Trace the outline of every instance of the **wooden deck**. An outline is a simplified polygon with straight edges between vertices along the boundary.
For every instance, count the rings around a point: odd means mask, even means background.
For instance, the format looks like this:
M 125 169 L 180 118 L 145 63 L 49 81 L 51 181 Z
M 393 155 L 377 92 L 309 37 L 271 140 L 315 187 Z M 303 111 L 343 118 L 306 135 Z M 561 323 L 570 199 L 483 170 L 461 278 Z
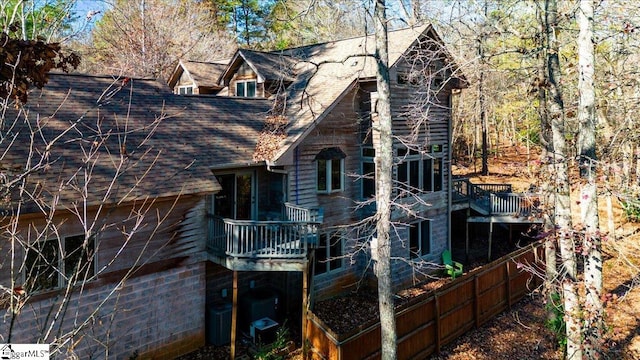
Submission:
M 540 195 L 535 193 L 513 193 L 511 184 L 473 184 L 467 179 L 455 179 L 452 185 L 453 190 L 452 194 L 453 210 L 472 209 L 480 215 L 467 217 L 467 222 L 502 223 L 542 223 L 539 216 Z
M 234 271 L 302 271 L 306 269 L 308 260 L 308 251 L 317 243 L 318 229 L 322 219 L 322 211 L 317 209 L 306 209 L 287 204 L 285 211 L 287 220 L 279 221 L 269 221 L 237 220 L 210 215 L 208 220 L 209 226 L 207 248 L 210 260 Z
M 494 224 L 530 224 L 543 223 L 540 214 L 540 194 L 532 193 L 513 193 L 511 184 L 473 184 L 467 179 L 455 179 L 452 184 L 452 210 L 458 210 L 467 209 L 466 226 L 465 253 L 469 255 L 469 223 L 489 223 L 489 229 L 488 237 L 489 243 L 487 260 L 491 261 L 491 253 Z M 478 215 L 470 216 L 470 210 L 474 210 Z

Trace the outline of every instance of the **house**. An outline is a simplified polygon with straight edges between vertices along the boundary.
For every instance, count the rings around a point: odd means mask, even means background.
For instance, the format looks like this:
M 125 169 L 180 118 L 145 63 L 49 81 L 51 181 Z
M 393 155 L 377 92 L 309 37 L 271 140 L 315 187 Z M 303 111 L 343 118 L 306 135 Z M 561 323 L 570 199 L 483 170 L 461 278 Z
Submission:
M 139 356 L 162 359 L 186 353 L 205 343 L 226 344 L 246 335 L 256 340 L 284 322 L 303 331 L 308 302 L 342 293 L 373 277 L 369 249 L 374 227 L 369 217 L 374 211 L 374 137 L 371 130 L 377 119 L 376 67 L 373 35 L 271 52 L 238 50 L 225 66 L 199 72 L 192 62 L 180 62 L 167 86 L 150 80 L 53 74 L 46 88 L 34 91 L 24 111 L 13 114 L 19 121 L 11 131 L 21 141 L 3 144 L 3 163 L 18 163 L 30 155 L 37 158 L 24 187 L 32 196 L 22 204 L 17 197 L 7 205 L 7 211 L 21 210 L 20 216 L 4 226 L 14 248 L 13 259 L 2 260 L 13 271 L 0 274 L 2 289 L 26 288 L 26 294 L 11 293 L 4 303 L 10 315 L 0 326 L 0 334 L 11 334 L 11 342 L 55 342 L 84 358 Z M 415 280 L 416 270 L 428 272 L 450 245 L 452 198 L 450 163 L 451 96 L 467 85 L 431 25 L 389 32 L 389 46 L 396 185 L 394 200 L 401 205 L 394 213 L 394 283 L 399 289 Z M 82 269 L 82 277 L 69 275 L 68 268 Z

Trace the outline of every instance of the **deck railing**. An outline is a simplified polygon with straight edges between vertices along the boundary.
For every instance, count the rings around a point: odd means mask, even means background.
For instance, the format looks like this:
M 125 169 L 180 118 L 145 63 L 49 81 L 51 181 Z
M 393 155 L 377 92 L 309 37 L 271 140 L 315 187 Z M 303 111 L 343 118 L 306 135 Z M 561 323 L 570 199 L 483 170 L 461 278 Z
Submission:
M 468 200 L 471 192 L 471 182 L 467 179 L 454 179 L 452 182 L 452 201 L 456 202 L 459 201 Z
M 452 201 L 457 202 L 467 201 L 472 202 L 475 206 L 485 210 L 490 215 L 501 215 L 528 216 L 534 213 L 539 205 L 539 194 L 513 193 L 512 184 L 473 184 L 467 178 L 453 180 L 452 185 Z
M 285 205 L 285 215 L 287 220 L 292 221 L 317 222 L 323 222 L 324 213 L 322 208 L 314 207 L 316 208 L 307 208 L 290 203 L 286 202 Z
M 474 184 L 470 183 L 470 200 L 475 202 L 485 207 L 488 206 L 490 210 L 491 208 L 489 204 L 491 194 L 503 194 L 512 192 L 512 186 L 509 184 Z
M 509 184 L 474 184 L 469 181 L 469 179 L 464 178 L 460 179 L 454 179 L 452 182 L 452 201 L 473 200 L 477 200 L 485 198 L 488 198 L 489 194 L 494 193 L 512 193 L 512 186 Z
M 317 231 L 319 223 L 314 222 L 268 221 L 236 220 L 213 216 L 209 216 L 210 230 L 208 248 L 217 254 L 241 258 L 302 258 L 306 257 L 309 246 L 317 241 Z
M 499 215 L 530 216 L 539 205 L 539 196 L 536 194 L 521 194 L 507 193 L 505 194 L 490 194 L 490 204 L 491 214 Z

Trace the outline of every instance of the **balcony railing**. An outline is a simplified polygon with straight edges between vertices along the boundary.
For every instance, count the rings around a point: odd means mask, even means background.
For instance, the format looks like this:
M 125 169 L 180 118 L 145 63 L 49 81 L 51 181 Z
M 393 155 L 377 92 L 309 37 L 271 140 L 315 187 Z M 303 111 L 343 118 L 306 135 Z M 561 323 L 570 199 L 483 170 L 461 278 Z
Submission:
M 490 193 L 512 193 L 512 186 L 509 184 L 474 184 L 469 181 L 469 179 L 464 178 L 462 179 L 454 179 L 452 182 L 452 201 L 476 200 L 487 199 L 487 201 Z
M 521 194 L 507 193 L 505 194 L 490 194 L 490 209 L 492 215 L 498 215 L 527 216 L 533 215 L 535 210 L 539 207 L 539 196 L 536 194 Z
M 286 202 L 285 204 L 285 216 L 287 220 L 292 221 L 315 222 L 323 222 L 324 213 L 323 208 L 307 208 L 290 203 Z
M 452 183 L 452 202 L 459 202 L 468 201 L 478 208 L 482 209 L 489 215 L 499 215 L 526 216 L 533 215 L 539 206 L 539 194 L 531 194 L 513 193 L 512 184 L 473 184 L 467 179 L 455 179 Z
M 310 221 L 268 221 L 234 220 L 210 215 L 209 224 L 208 249 L 215 254 L 239 258 L 264 259 L 280 258 L 293 259 L 306 258 L 309 246 L 317 242 L 317 232 L 319 223 Z

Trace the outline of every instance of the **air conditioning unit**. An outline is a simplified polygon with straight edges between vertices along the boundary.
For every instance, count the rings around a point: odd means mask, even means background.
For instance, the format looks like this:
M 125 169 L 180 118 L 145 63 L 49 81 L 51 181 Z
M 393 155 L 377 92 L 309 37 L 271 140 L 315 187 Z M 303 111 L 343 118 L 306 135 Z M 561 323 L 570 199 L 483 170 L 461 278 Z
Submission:
M 258 289 L 254 289 L 240 298 L 239 314 L 242 322 L 241 327 L 245 331 L 250 330 L 250 325 L 257 320 L 265 318 L 269 318 L 278 321 L 278 314 L 279 298 L 277 292 L 268 288 L 260 288 Z
M 266 317 L 253 321 L 250 325 L 250 335 L 254 343 L 269 344 L 276 340 L 276 336 L 277 328 L 279 324 L 271 318 Z
M 219 303 L 209 307 L 206 320 L 207 332 L 207 342 L 212 345 L 219 346 L 229 344 L 231 339 L 232 305 L 229 303 Z

